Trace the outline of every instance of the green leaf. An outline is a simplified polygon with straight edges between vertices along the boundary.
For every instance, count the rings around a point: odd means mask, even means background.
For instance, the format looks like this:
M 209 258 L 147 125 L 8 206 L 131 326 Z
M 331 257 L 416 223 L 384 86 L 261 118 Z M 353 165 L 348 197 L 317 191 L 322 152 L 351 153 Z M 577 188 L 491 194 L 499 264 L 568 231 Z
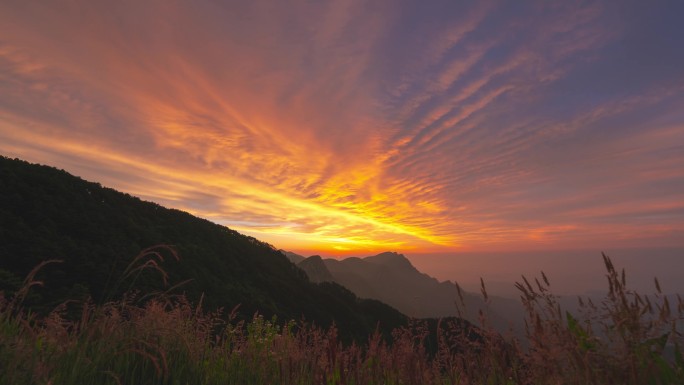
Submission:
M 568 329 L 578 340 L 580 348 L 585 351 L 593 351 L 596 349 L 596 345 L 591 341 L 589 332 L 582 327 L 579 322 L 571 313 L 566 311 L 566 317 L 568 325 Z

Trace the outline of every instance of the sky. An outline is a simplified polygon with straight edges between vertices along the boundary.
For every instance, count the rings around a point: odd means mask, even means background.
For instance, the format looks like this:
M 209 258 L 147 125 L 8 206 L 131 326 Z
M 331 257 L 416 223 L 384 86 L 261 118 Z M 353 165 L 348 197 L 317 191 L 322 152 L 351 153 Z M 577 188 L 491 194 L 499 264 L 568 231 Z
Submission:
M 286 249 L 306 255 L 366 255 L 389 250 L 415 255 L 621 248 L 684 247 L 684 22 L 684 1 L 356 1 L 33 1 L 8 0 L 0 2 L 0 154 L 65 169 L 76 175 L 165 206 L 184 210 Z

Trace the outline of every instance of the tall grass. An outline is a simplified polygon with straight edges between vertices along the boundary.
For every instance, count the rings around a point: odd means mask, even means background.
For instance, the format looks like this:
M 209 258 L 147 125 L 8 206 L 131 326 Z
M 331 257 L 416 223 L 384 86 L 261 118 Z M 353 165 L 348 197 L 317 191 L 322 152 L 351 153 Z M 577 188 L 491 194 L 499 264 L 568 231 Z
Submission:
M 101 305 L 81 302 L 79 317 L 66 316 L 72 303 L 63 304 L 45 317 L 38 317 L 20 308 L 24 290 L 7 299 L 0 295 L 0 384 L 404 384 L 684 384 L 684 364 L 680 350 L 682 339 L 679 329 L 684 319 L 684 305 L 678 296 L 675 303 L 661 292 L 658 283 L 655 296 L 642 296 L 627 288 L 624 271 L 620 273 L 604 255 L 609 292 L 603 302 L 596 304 L 583 299 L 580 314 L 563 312 L 544 275 L 540 280 L 525 280 L 517 285 L 527 312 L 525 341 L 507 340 L 485 326 L 475 330 L 454 319 L 439 322 L 435 330 L 417 320 L 395 331 L 389 343 L 378 332 L 361 344 L 344 344 L 339 341 L 335 327 L 326 330 L 302 323 L 280 323 L 255 315 L 250 322 L 237 321 L 234 313 L 208 312 L 180 297 L 164 292 L 151 297 L 133 293 Z M 26 289 L 39 284 L 32 273 L 24 284 Z

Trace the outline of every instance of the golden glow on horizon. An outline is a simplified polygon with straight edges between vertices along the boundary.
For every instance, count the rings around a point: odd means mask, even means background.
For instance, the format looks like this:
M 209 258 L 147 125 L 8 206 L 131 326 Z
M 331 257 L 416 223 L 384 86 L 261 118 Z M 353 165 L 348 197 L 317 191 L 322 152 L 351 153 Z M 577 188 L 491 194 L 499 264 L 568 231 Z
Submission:
M 83 161 L 94 164 L 108 165 L 114 169 L 124 169 L 135 175 L 144 175 L 148 183 L 137 186 L 128 186 L 125 190 L 132 194 L 157 201 L 172 202 L 175 207 L 220 223 L 225 223 L 236 230 L 256 235 L 266 239 L 283 237 L 298 240 L 292 245 L 316 243 L 328 245 L 330 250 L 345 251 L 355 250 L 412 249 L 411 244 L 418 243 L 446 246 L 455 246 L 447 237 L 435 235 L 426 230 L 378 219 L 382 215 L 372 211 L 372 202 L 357 206 L 351 203 L 325 205 L 326 199 L 335 200 L 340 197 L 329 186 L 316 201 L 308 201 L 269 190 L 267 186 L 251 185 L 242 180 L 209 170 L 201 171 L 179 167 L 172 168 L 149 163 L 142 157 L 137 158 L 127 155 L 114 153 L 95 145 L 65 141 L 56 142 L 34 134 L 21 136 L 21 140 L 40 147 L 50 145 L 54 151 L 68 154 Z M 219 196 L 229 196 L 221 202 L 221 207 L 238 207 L 253 215 L 261 213 L 278 219 L 285 224 L 271 224 L 266 226 L 248 227 L 232 224 L 233 220 L 226 220 L 225 213 L 210 211 L 184 206 L 190 199 L 186 194 L 193 191 L 210 191 Z M 301 231 L 296 223 L 304 223 L 316 229 Z M 9 128 L 0 122 L 0 127 L 6 128 L 5 132 L 20 132 Z M 19 139 L 9 136 L 5 139 Z

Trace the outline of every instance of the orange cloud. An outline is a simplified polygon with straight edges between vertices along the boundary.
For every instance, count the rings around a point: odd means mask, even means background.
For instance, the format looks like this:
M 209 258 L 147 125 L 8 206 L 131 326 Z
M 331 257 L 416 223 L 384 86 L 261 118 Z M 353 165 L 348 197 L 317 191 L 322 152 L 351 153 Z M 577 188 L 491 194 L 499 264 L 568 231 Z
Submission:
M 490 5 L 461 9 L 459 4 L 426 9 L 408 1 L 401 8 L 392 2 L 276 3 L 213 4 L 178 1 L 125 4 L 95 1 L 64 3 L 9 3 L 0 5 L 0 149 L 3 154 L 51 164 L 112 187 L 216 221 L 285 248 L 342 254 L 388 250 L 421 251 L 572 243 L 580 239 L 597 242 L 677 233 L 681 219 L 650 223 L 642 217 L 680 211 L 682 158 L 672 149 L 665 158 L 657 154 L 682 144 L 681 121 L 671 107 L 682 97 L 680 88 L 660 85 L 628 95 L 609 95 L 594 104 L 567 98 L 587 62 L 600 62 L 603 47 L 620 35 L 622 29 L 605 26 L 605 10 L 597 6 L 575 9 L 525 9 L 532 22 L 522 21 L 505 6 Z M 635 123 L 630 112 L 643 109 L 643 116 L 669 116 L 651 124 Z M 428 12 L 427 19 L 414 18 L 413 11 Z M 605 149 L 616 157 L 605 161 Z M 594 146 L 604 136 L 612 140 Z

